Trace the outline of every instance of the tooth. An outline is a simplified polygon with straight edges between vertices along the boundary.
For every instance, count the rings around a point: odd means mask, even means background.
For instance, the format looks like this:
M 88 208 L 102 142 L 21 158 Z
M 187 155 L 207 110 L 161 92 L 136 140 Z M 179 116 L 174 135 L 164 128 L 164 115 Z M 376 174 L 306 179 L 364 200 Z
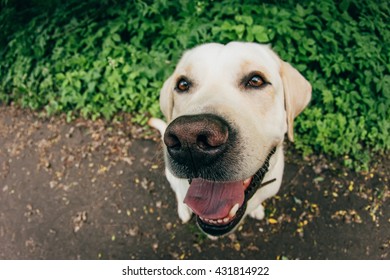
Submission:
M 229 221 L 229 218 L 227 217 L 223 219 L 223 222 L 226 223 Z
M 231 209 L 229 213 L 229 217 L 234 217 L 237 212 L 239 208 L 239 204 L 238 203 L 234 205 Z
M 222 219 L 218 219 L 218 223 L 222 223 L 224 221 Z
M 246 185 L 250 183 L 251 179 L 252 178 L 247 178 L 249 179 L 244 180 L 243 184 Z

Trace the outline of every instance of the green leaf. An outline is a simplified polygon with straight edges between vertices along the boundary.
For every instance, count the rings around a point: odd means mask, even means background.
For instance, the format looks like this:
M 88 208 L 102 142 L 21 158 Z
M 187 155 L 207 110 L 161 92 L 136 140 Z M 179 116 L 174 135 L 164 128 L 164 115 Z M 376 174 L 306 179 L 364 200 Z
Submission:
M 254 25 L 252 28 L 252 32 L 257 42 L 264 43 L 269 42 L 269 38 L 267 33 L 267 29 L 263 26 L 259 25 Z

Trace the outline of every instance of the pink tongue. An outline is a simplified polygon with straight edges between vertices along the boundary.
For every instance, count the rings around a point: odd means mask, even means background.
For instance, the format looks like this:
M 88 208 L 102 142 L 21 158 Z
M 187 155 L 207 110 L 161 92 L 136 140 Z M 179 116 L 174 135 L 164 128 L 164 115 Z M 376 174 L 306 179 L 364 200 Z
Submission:
M 221 219 L 227 217 L 232 207 L 237 203 L 241 206 L 244 201 L 244 189 L 242 181 L 230 182 L 219 182 L 209 181 L 199 178 L 197 178 L 192 180 L 191 184 L 184 201 L 193 211 L 197 215 L 203 218 L 212 219 Z

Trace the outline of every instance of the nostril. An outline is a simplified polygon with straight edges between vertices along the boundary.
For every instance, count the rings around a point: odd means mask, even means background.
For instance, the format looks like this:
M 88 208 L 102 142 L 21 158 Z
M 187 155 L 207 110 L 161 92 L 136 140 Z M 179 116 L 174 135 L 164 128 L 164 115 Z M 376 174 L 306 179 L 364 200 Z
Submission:
M 197 138 L 196 142 L 197 146 L 203 150 L 204 150 L 208 149 L 212 147 L 208 142 L 208 139 L 206 135 L 198 135 Z
M 181 143 L 179 139 L 175 134 L 169 133 L 164 136 L 164 142 L 167 147 L 173 149 L 177 149 L 181 148 Z
M 224 133 L 206 132 L 207 133 L 199 134 L 196 139 L 196 144 L 200 149 L 205 150 L 211 150 L 219 148 L 225 144 L 226 144 L 228 136 L 228 132 Z

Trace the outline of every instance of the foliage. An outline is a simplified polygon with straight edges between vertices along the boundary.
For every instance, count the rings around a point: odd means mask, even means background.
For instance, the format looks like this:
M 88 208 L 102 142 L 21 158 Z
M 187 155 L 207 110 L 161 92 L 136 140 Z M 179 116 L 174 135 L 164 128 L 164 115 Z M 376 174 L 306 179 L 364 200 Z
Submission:
M 164 80 L 170 73 L 183 50 L 210 41 L 225 43 L 236 40 L 270 43 L 279 55 L 299 69 L 313 86 L 313 99 L 311 105 L 296 121 L 296 146 L 306 154 L 324 152 L 344 159 L 348 166 L 367 167 L 371 151 L 383 153 L 389 149 L 390 52 L 389 9 L 388 1 L 351 0 L 335 1 L 302 1 L 300 5 L 290 1 L 224 1 L 170 1 L 166 0 L 148 1 L 65 1 L 67 3 L 34 1 L 34 5 L 25 9 L 21 8 L 22 3 L 2 0 L 0 18 L 0 103 L 15 102 L 34 109 L 44 108 L 48 114 L 66 112 L 70 118 L 76 114 L 92 118 L 104 117 L 111 118 L 119 111 L 131 112 L 138 122 L 144 123 L 148 115 L 160 116 L 158 104 L 158 94 Z

